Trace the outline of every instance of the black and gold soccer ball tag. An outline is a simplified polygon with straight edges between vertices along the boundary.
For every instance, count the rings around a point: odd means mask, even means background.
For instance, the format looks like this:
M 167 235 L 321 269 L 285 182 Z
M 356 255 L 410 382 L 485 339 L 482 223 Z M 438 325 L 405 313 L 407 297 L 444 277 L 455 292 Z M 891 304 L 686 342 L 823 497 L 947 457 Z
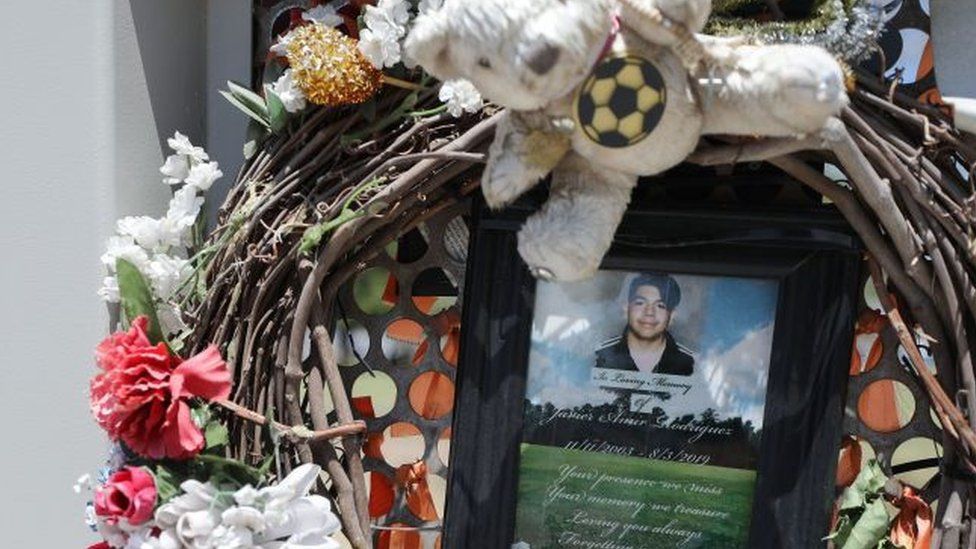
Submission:
M 651 61 L 635 55 L 623 55 L 604 59 L 598 64 L 579 90 L 575 106 L 575 115 L 582 130 L 594 142 L 607 148 L 621 148 L 635 145 L 650 135 L 659 123 L 664 111 L 666 100 L 664 80 L 660 72 Z

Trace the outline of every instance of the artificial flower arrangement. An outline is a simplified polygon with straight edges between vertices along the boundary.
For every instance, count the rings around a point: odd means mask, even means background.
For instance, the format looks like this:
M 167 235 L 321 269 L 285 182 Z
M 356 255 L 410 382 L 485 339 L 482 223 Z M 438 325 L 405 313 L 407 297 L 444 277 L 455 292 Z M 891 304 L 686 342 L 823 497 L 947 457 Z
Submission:
M 191 293 L 198 256 L 183 257 L 197 246 L 203 195 L 222 174 L 216 162 L 210 162 L 206 152 L 178 133 L 168 141 L 174 152 L 161 169 L 166 184 L 179 185 L 163 218 L 133 217 L 121 219 L 102 259 L 110 271 L 99 294 L 110 303 L 119 304 L 127 329 L 109 335 L 94 350 L 98 370 L 90 385 L 91 413 L 113 442 L 111 457 L 96 482 L 85 474 L 75 489 L 93 492 L 88 507 L 88 523 L 104 540 L 90 547 L 107 548 L 340 547 L 332 536 L 340 529 L 328 498 L 308 494 L 320 477 L 321 468 L 313 463 L 296 468 L 273 484 L 269 459 L 256 468 L 223 456 L 229 433 L 215 412 L 214 406 L 245 413 L 229 401 L 233 375 L 214 344 L 184 359 L 179 352 L 187 326 L 183 321 L 180 306 Z

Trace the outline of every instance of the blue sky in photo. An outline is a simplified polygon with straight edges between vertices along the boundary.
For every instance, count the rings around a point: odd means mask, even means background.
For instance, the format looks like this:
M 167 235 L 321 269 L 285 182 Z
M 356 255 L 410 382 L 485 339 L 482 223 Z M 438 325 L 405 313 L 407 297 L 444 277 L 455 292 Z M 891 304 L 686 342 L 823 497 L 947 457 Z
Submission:
M 774 322 L 775 318 L 778 284 L 772 280 L 733 278 L 716 278 L 708 286 L 706 297 L 706 310 L 702 341 L 711 351 L 722 352 L 737 344 L 745 334 L 757 330 Z

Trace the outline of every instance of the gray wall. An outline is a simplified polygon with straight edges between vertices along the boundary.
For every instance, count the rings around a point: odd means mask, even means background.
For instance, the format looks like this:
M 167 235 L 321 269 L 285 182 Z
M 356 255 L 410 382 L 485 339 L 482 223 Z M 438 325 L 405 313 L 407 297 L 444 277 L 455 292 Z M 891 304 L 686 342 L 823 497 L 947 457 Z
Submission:
M 976 58 L 976 0 L 931 0 L 932 34 L 934 50 L 937 82 L 943 95 L 948 96 L 976 98 L 976 70 L 973 63 Z
M 210 151 L 230 175 L 239 159 L 243 124 L 222 106 L 207 104 L 214 96 L 214 78 L 246 80 L 250 34 L 250 2 L 243 0 L 67 0 L 45 5 L 23 0 L 4 2 L 0 33 L 4 55 L 4 82 L 0 89 L 0 149 L 2 198 L 0 202 L 0 311 L 0 417 L 4 426 L 0 446 L 0 527 L 4 530 L 0 547 L 82 547 L 97 539 L 83 524 L 84 500 L 70 489 L 79 474 L 96 471 L 105 458 L 106 440 L 88 414 L 87 383 L 94 371 L 93 348 L 106 332 L 107 314 L 96 293 L 103 275 L 98 256 L 118 217 L 133 214 L 161 215 L 170 196 L 157 171 L 164 157 L 165 138 L 178 128 L 200 143 L 209 138 Z

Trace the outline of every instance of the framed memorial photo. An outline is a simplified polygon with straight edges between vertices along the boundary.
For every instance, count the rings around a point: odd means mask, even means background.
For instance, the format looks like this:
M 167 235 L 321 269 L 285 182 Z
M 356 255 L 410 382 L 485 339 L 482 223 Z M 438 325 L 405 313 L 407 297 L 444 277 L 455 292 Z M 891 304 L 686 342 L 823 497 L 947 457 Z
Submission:
M 586 281 L 574 284 L 537 283 L 527 376 L 519 470 L 515 539 L 532 547 L 591 545 L 608 538 L 630 547 L 742 547 L 747 539 L 758 463 L 779 283 L 774 279 L 607 270 Z
M 601 270 L 590 280 L 570 283 L 535 281 L 515 252 L 519 215 L 476 215 L 466 288 L 465 317 L 453 435 L 444 542 L 448 548 L 657 548 L 818 547 L 827 529 L 852 333 L 859 260 L 857 243 L 830 215 L 770 224 L 769 218 L 722 212 L 689 213 L 633 211 L 627 217 Z

